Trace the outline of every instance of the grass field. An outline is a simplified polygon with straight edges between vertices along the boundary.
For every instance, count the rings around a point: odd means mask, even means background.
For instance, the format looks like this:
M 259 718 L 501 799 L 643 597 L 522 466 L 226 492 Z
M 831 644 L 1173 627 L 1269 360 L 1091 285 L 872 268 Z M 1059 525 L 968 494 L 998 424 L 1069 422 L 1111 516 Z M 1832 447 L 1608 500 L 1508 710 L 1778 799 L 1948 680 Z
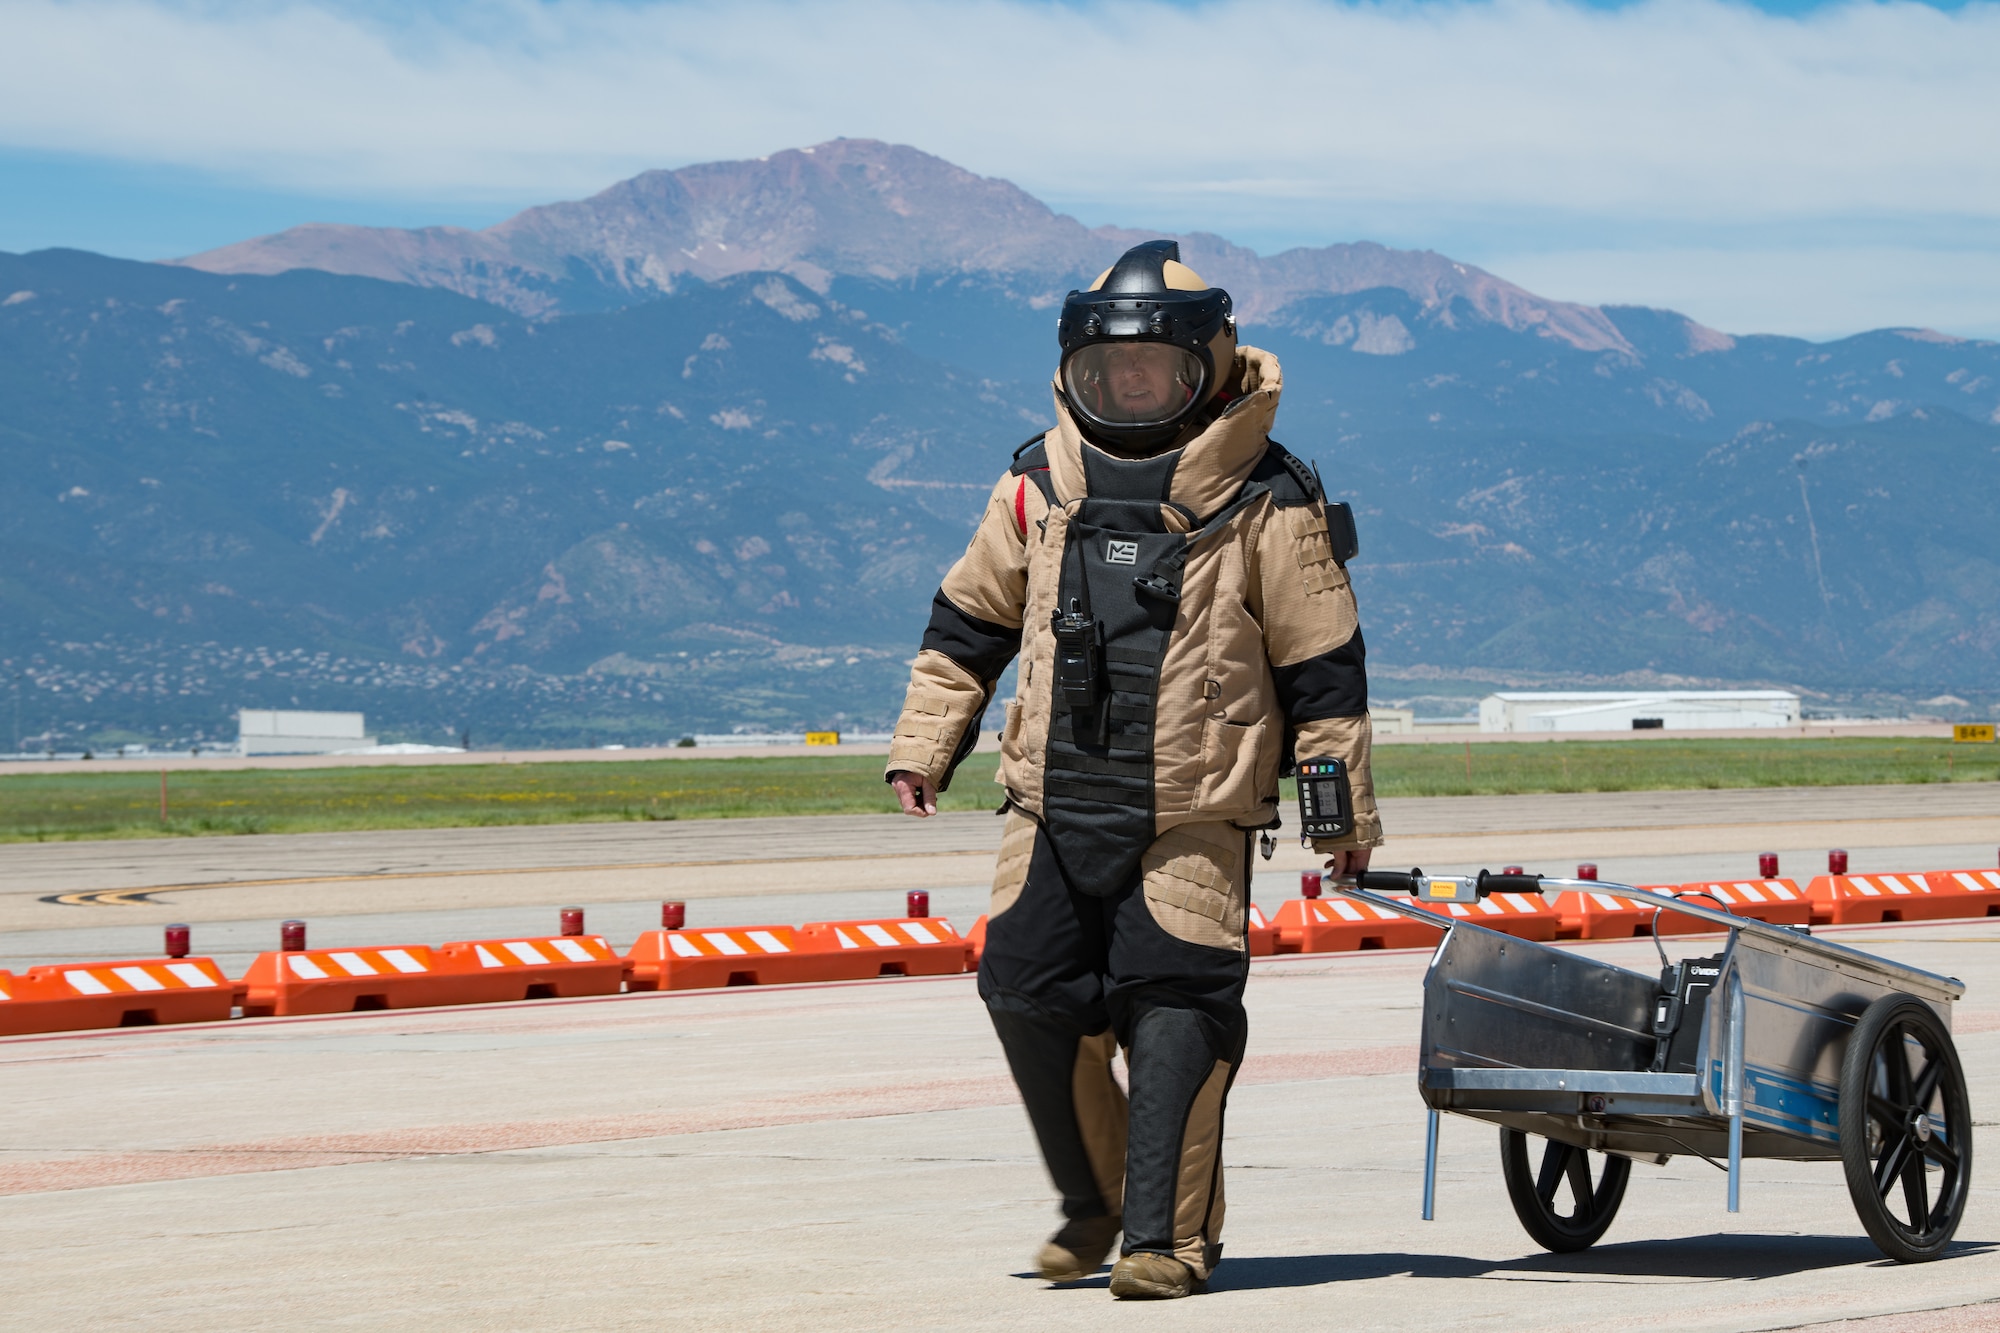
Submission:
M 79 764 L 0 778 L 0 842 L 170 836 L 877 812 L 894 809 L 877 756 L 832 754 L 791 757 L 293 770 L 180 771 L 169 774 L 169 817 L 160 819 L 158 774 L 93 772 Z M 1834 738 L 1383 746 L 1374 755 L 1377 789 L 1386 795 L 1442 795 L 1951 782 L 2000 780 L 2000 749 L 1935 740 Z M 969 763 L 940 804 L 945 810 L 992 808 L 999 790 L 988 778 L 994 758 L 982 754 Z

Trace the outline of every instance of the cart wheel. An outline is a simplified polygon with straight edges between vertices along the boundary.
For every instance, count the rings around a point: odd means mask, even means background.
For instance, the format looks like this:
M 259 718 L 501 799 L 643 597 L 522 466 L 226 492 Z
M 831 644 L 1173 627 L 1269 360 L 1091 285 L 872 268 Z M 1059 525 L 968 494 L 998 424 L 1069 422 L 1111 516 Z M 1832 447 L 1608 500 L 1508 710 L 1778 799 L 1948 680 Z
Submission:
M 1962 1070 L 1947 1028 L 1930 1007 L 1908 994 L 1892 994 L 1876 1000 L 1866 1009 L 1849 1037 L 1841 1072 L 1838 1107 L 1839 1144 L 1850 1195 L 1867 1233 L 1887 1256 L 1903 1263 L 1939 1258 L 1960 1223 L 1969 1192 L 1972 1151 L 1971 1114 Z
M 1602 1153 L 1603 1169 L 1593 1185 L 1590 1152 L 1555 1140 L 1545 1140 L 1538 1170 L 1529 1168 L 1529 1135 L 1504 1127 L 1500 1132 L 1503 1173 L 1513 1207 L 1526 1232 L 1545 1249 L 1560 1253 L 1580 1251 L 1594 1244 L 1610 1226 L 1620 1205 L 1631 1172 L 1629 1158 Z M 1558 1211 L 1559 1194 L 1567 1199 L 1568 1212 Z

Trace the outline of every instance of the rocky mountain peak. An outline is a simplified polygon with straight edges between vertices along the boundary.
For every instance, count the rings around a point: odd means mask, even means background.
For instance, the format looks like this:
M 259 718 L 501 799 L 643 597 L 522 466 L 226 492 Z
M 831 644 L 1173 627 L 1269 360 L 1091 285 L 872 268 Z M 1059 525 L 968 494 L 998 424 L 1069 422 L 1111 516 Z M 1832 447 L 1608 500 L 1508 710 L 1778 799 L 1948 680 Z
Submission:
M 762 158 L 644 172 L 586 199 L 534 207 L 484 231 L 308 225 L 175 261 L 210 272 L 268 274 L 303 268 L 446 288 L 536 317 L 657 300 L 688 276 L 708 282 L 749 271 L 782 271 L 823 293 L 840 276 L 902 283 L 926 275 L 988 277 L 1038 304 L 1099 272 L 1130 244 L 1160 233 L 1117 227 L 1088 228 L 1005 180 L 983 177 L 916 148 L 864 139 L 839 139 Z M 1295 249 L 1266 257 L 1212 234 L 1180 236 L 1188 261 L 1211 281 L 1231 290 L 1246 321 L 1255 323 L 1299 299 L 1395 288 L 1448 329 L 1470 321 L 1535 332 L 1581 350 L 1638 355 L 1616 324 L 1597 308 L 1541 298 L 1492 274 L 1433 252 L 1398 250 L 1367 242 Z

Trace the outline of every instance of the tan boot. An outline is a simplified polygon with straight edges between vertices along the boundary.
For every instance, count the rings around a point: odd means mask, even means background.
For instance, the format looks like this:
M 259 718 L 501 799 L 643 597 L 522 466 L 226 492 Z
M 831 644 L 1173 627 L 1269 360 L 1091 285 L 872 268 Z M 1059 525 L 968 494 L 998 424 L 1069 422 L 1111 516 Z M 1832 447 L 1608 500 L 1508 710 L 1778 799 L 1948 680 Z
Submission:
M 1138 1252 L 1122 1257 L 1112 1270 L 1109 1286 L 1112 1295 L 1121 1299 L 1173 1299 L 1187 1296 L 1198 1287 L 1194 1273 L 1188 1266 L 1173 1257 L 1147 1252 Z
M 1095 1272 L 1109 1253 L 1121 1230 L 1121 1220 L 1115 1216 L 1069 1220 L 1041 1249 L 1037 1257 L 1038 1270 L 1043 1278 L 1054 1283 L 1077 1282 Z

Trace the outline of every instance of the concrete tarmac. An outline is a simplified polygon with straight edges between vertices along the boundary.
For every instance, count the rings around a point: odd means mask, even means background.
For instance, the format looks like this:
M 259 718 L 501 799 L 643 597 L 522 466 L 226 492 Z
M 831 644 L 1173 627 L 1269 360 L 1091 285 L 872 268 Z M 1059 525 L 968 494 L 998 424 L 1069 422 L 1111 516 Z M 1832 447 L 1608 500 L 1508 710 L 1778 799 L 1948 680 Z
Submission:
M 275 946 L 277 920 L 308 918 L 314 945 L 347 947 L 554 932 L 558 906 L 585 905 L 589 928 L 622 945 L 657 923 L 659 900 L 688 901 L 690 925 L 738 925 L 901 915 L 904 890 L 930 890 L 933 911 L 965 926 L 981 912 L 1002 821 L 987 813 L 956 813 L 919 821 L 894 814 L 0 845 L 0 967 L 153 954 L 167 921 L 192 922 L 195 948 L 238 974 L 257 951 Z M 1390 838 L 1377 863 L 1451 873 L 1515 863 L 1560 874 L 1594 861 L 1606 880 L 1660 884 L 1751 874 L 1759 851 L 1778 851 L 1783 871 L 1802 880 L 1824 868 L 1827 847 L 1846 847 L 1854 872 L 1989 867 L 2000 851 L 2000 788 L 1992 784 L 1387 799 L 1382 808 Z M 1267 910 L 1296 893 L 1297 873 L 1319 862 L 1281 831 L 1276 856 L 1256 866 L 1255 896 Z
M 1249 984 L 1251 1047 L 1229 1109 L 1227 1254 L 1209 1294 L 1164 1306 L 1112 1302 L 1103 1276 L 1053 1289 L 1029 1272 L 1030 1255 L 1058 1219 L 1027 1125 L 969 978 L 915 979 L 131 1030 L 0 1041 L 10 1114 L 0 1169 L 0 1306 L 10 1327 L 234 1330 L 296 1327 L 800 1329 L 1311 1329 L 1780 1330 L 1858 1320 L 1857 1333 L 1996 1327 L 2000 1286 L 2000 1202 L 1979 1187 L 1950 1256 L 1914 1268 L 1885 1263 L 1856 1222 L 1837 1163 L 1749 1163 L 1741 1214 L 1725 1212 L 1723 1176 L 1697 1159 L 1638 1167 L 1616 1225 L 1594 1250 L 1566 1257 L 1539 1252 L 1511 1216 L 1489 1126 L 1446 1119 L 1436 1223 L 1418 1220 L 1423 1118 L 1413 1083 L 1424 951 L 1259 960 Z M 1954 1024 L 1987 1159 L 2000 1084 L 2000 920 L 1848 931 L 1845 941 L 1968 981 Z M 1642 970 L 1657 966 L 1650 941 L 1574 946 Z
M 1829 1325 L 1865 1333 L 2000 1328 L 2000 1203 L 1980 1186 L 1950 1257 L 1912 1269 L 1883 1262 L 1855 1221 L 1837 1163 L 1750 1163 L 1742 1214 L 1725 1213 L 1721 1175 L 1697 1160 L 1640 1168 L 1606 1241 L 1581 1256 L 1540 1253 L 1511 1216 L 1489 1126 L 1446 1120 L 1437 1223 L 1417 1220 L 1423 1117 L 1412 1083 L 1426 953 L 1408 952 L 1260 960 L 1252 966 L 1250 1051 L 1230 1105 L 1228 1254 L 1209 1295 L 1165 1306 L 1113 1303 L 1103 1276 L 1053 1289 L 1027 1271 L 1035 1246 L 1057 1223 L 1047 1181 L 970 977 L 705 992 L 0 1039 L 9 1111 L 0 1151 L 0 1307 L 13 1327 L 259 1329 L 273 1327 L 839 1329 L 1189 1327 L 1759 1330 Z M 999 820 L 967 814 L 920 822 L 895 816 L 32 845 L 0 848 L 0 965 L 154 954 L 162 920 L 193 920 L 197 947 L 237 973 L 286 915 L 308 914 L 317 946 L 422 942 L 553 930 L 557 904 L 588 902 L 591 927 L 621 944 L 656 919 L 656 900 L 684 898 L 697 925 L 896 914 L 904 887 L 930 887 L 935 911 L 968 922 L 982 907 Z M 1519 861 L 1551 870 L 1595 858 L 1607 877 L 1649 882 L 1746 873 L 1765 849 L 1801 878 L 1843 844 L 1861 871 L 1993 864 L 2000 814 L 1990 786 L 1390 801 L 1387 863 L 1450 870 Z M 1844 941 L 1968 981 L 1954 1024 L 1985 1149 L 2000 1081 L 2000 918 L 1838 931 Z M 1272 906 L 1312 860 L 1291 844 L 1262 873 L 1257 896 Z M 1649 941 L 1573 946 L 1648 972 L 1658 964 Z

